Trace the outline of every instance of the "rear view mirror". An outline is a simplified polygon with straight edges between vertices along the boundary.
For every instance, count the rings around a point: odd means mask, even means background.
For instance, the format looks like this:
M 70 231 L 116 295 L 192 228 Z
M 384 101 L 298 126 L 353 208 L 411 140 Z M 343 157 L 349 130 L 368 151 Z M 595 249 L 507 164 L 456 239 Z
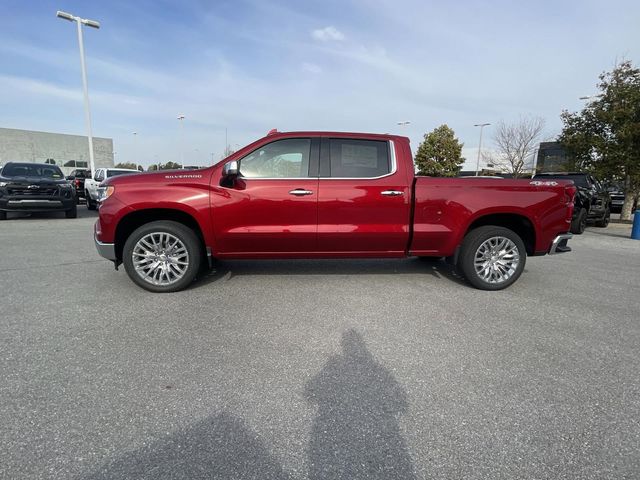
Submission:
M 228 162 L 223 166 L 222 175 L 225 178 L 235 177 L 238 175 L 239 171 L 238 162 L 234 160 L 235 161 L 230 161 Z

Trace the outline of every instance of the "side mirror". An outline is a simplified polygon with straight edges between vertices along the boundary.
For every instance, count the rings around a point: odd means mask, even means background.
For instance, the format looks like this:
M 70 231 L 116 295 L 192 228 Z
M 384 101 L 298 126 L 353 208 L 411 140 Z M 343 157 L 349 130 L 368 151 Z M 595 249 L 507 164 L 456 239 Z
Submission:
M 235 161 L 230 161 L 228 162 L 223 166 L 222 175 L 225 178 L 232 178 L 238 176 L 239 172 L 238 162 L 234 160 Z

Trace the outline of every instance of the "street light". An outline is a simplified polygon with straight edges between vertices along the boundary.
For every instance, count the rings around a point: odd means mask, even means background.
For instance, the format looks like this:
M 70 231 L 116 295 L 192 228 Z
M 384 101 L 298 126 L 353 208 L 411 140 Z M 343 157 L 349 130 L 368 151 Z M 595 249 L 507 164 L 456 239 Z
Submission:
M 84 49 L 83 40 L 82 25 L 86 25 L 93 28 L 100 29 L 100 23 L 94 20 L 84 19 L 66 12 L 61 11 L 57 11 L 57 17 L 69 21 L 76 22 L 79 47 L 83 87 L 86 126 L 88 139 L 90 168 L 92 177 L 95 171 L 95 167 L 91 119 L 88 91 Z
M 180 123 L 180 140 L 181 162 L 181 168 L 184 169 L 184 149 L 183 142 L 184 144 L 183 137 L 184 137 L 183 130 L 183 120 L 185 119 L 185 115 L 181 114 L 180 113 L 177 117 Z
M 136 169 L 138 169 L 138 165 L 137 158 L 138 157 L 137 152 L 137 136 L 138 132 L 134 131 L 133 133 L 132 131 L 133 139 L 133 146 L 134 162 L 132 162 L 136 165 Z
M 596 98 L 600 98 L 604 97 L 604 94 L 594 94 L 596 95 L 582 96 L 578 98 L 581 100 L 588 100 Z
M 398 124 L 396 125 L 401 126 L 407 126 L 412 122 L 408 121 L 400 121 L 396 123 Z
M 481 154 L 482 142 L 482 138 L 483 128 L 492 124 L 488 123 L 483 123 L 481 124 L 474 124 L 474 127 L 480 127 L 480 137 L 478 150 L 477 159 L 476 169 L 475 176 L 478 176 L 479 170 L 479 163 Z

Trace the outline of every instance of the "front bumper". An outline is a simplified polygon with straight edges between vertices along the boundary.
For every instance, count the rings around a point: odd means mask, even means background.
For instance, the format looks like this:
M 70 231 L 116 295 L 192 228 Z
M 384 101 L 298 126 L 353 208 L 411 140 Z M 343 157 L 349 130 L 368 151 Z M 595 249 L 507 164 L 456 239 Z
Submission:
M 69 199 L 56 197 L 52 198 L 31 198 L 9 197 L 0 198 L 0 210 L 18 212 L 24 212 L 57 211 L 70 210 L 75 204 L 75 197 Z
M 549 255 L 570 252 L 572 248 L 567 245 L 569 240 L 574 236 L 568 233 L 556 236 L 552 243 L 548 253 Z
M 117 259 L 115 249 L 115 244 L 111 243 L 101 243 L 94 235 L 94 240 L 96 248 L 100 256 L 112 261 L 116 261 Z

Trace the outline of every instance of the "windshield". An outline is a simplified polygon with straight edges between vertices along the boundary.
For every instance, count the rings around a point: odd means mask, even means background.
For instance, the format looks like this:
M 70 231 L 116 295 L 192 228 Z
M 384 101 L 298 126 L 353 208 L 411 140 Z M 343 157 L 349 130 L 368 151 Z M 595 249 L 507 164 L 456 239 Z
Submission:
M 7 177 L 36 177 L 56 179 L 62 179 L 63 177 L 62 171 L 56 166 L 50 165 L 28 164 L 7 164 L 2 170 L 2 176 Z
M 581 187 L 588 188 L 589 186 L 587 182 L 586 175 L 577 175 L 567 174 L 549 175 L 546 174 L 542 175 L 537 175 L 533 178 L 540 179 L 553 179 L 568 180 L 572 180 L 576 186 Z
M 132 174 L 137 173 L 137 171 L 127 170 L 107 170 L 107 178 L 127 174 Z

